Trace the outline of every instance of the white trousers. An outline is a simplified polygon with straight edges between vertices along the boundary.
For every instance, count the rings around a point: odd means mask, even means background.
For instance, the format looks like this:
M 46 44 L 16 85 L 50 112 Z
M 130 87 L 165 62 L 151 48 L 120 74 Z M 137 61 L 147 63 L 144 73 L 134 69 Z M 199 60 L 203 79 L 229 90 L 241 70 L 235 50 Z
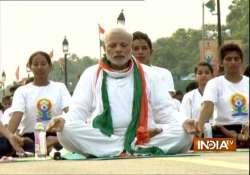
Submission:
M 66 121 L 63 131 L 58 133 L 58 138 L 60 143 L 68 150 L 73 152 L 77 152 L 82 154 L 89 155 L 89 154 L 94 155 L 98 157 L 107 156 L 116 156 L 120 154 L 124 149 L 124 134 L 120 135 L 116 135 L 115 133 L 109 137 L 99 131 L 101 130 L 87 126 L 81 121 Z M 139 147 L 143 147 L 145 148 L 154 146 L 162 149 L 165 153 L 172 154 L 182 153 L 187 152 L 190 148 L 192 144 L 193 137 L 185 132 L 180 124 L 163 124 L 157 126 L 163 129 L 161 133 L 151 138 L 147 144 L 141 145 L 136 145 L 135 148 Z

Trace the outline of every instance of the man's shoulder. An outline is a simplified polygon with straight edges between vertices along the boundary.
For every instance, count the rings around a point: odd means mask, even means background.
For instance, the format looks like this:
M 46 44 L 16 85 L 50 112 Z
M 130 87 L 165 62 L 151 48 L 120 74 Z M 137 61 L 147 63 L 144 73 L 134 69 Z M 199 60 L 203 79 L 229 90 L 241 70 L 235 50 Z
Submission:
M 86 68 L 83 72 L 90 72 L 97 71 L 99 66 L 98 64 L 94 64 L 96 65 L 92 65 Z
M 88 67 L 82 72 L 81 77 L 84 73 L 86 76 L 86 74 L 90 75 L 88 74 L 95 74 L 96 76 L 96 73 L 98 70 L 99 65 L 97 64 L 93 65 L 92 65 Z
M 79 82 L 86 81 L 90 81 L 96 78 L 97 76 L 99 65 L 97 64 L 93 65 L 92 65 L 88 67 L 84 70 L 83 70 L 81 74 L 78 78 L 79 78 L 78 81 Z

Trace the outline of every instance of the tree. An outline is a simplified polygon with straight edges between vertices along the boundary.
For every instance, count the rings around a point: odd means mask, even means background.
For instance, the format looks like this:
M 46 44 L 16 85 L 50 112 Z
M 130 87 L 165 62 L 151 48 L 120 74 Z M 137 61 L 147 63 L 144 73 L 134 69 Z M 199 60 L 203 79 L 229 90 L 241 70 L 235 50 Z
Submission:
M 176 84 L 177 84 L 176 82 L 179 81 L 179 77 L 186 75 L 193 72 L 194 68 L 194 67 L 199 61 L 199 49 L 198 44 L 201 39 L 202 33 L 201 35 L 201 30 L 188 29 L 188 30 L 181 28 L 176 31 L 171 37 L 163 38 L 158 39 L 154 44 L 153 42 L 154 51 L 152 56 L 153 64 L 162 67 L 169 69 L 172 73 Z M 183 90 L 184 90 L 184 83 L 185 85 L 184 81 L 183 83 L 178 83 L 178 86 L 179 87 Z
M 87 56 L 83 57 L 84 58 L 80 58 L 75 54 L 73 54 L 69 56 L 67 60 L 68 82 L 68 90 L 72 93 L 77 83 L 80 76 L 84 70 L 88 67 L 97 63 L 97 61 L 95 58 L 91 58 Z M 54 61 L 53 63 L 53 67 L 52 71 L 49 76 L 50 79 L 56 81 L 63 82 L 64 84 L 64 58 L 60 58 L 58 61 Z
M 234 39 L 238 39 L 242 40 L 243 45 L 244 57 L 245 55 L 244 63 L 249 64 L 249 0 L 233 0 L 231 5 L 229 6 L 230 12 L 226 19 L 227 25 L 231 30 L 233 40 Z

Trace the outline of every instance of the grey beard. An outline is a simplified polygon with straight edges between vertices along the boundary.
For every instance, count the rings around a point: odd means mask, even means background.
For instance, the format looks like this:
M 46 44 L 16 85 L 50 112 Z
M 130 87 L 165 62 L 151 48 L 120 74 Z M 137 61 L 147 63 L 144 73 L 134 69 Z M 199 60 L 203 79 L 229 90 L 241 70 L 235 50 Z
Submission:
M 128 57 L 118 57 L 112 58 L 112 59 L 108 57 L 109 61 L 113 64 L 118 66 L 122 66 L 126 64 L 130 59 L 129 55 Z

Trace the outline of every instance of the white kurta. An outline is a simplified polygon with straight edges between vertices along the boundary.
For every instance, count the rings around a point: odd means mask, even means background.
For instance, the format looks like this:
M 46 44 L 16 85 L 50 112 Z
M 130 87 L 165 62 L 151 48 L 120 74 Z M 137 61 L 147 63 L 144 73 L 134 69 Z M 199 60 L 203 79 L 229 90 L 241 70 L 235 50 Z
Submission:
M 214 124 L 217 125 L 222 125 L 241 124 L 247 122 L 249 122 L 249 78 L 245 76 L 241 79 L 241 81 L 237 83 L 233 83 L 229 81 L 223 76 L 219 76 L 208 81 L 208 82 L 205 88 L 202 101 L 209 101 L 213 102 L 217 109 L 217 116 L 214 116 Z
M 30 133 L 34 132 L 34 129 L 37 118 L 46 117 L 49 119 L 52 117 L 57 116 L 62 114 L 64 108 L 68 107 L 70 102 L 70 95 L 66 87 L 63 83 L 58 82 L 50 81 L 48 85 L 44 86 L 36 86 L 32 83 L 25 85 L 20 87 L 15 91 L 11 108 L 12 112 L 19 111 L 24 113 L 22 120 L 19 126 L 20 132 L 19 134 L 23 135 L 25 133 Z M 46 124 L 48 121 L 43 122 Z
M 133 72 L 130 72 L 122 78 L 107 77 L 107 87 L 113 123 L 114 133 L 109 137 L 101 133 L 100 130 L 92 127 L 92 122 L 93 118 L 102 112 L 101 88 L 100 83 L 102 79 L 100 76 L 96 82 L 96 74 L 98 66 L 96 65 L 88 68 L 82 75 L 75 89 L 69 111 L 64 117 L 65 121 L 64 130 L 60 133 L 58 133 L 59 140 L 64 147 L 69 150 L 85 154 L 91 154 L 97 156 L 106 156 L 119 155 L 124 149 L 124 139 L 127 129 L 132 117 L 132 107 L 134 87 Z M 147 93 L 149 106 L 148 127 L 151 128 L 160 127 L 164 130 L 162 133 L 152 138 L 149 143 L 145 144 L 146 147 L 157 146 L 167 153 L 179 153 L 187 151 L 190 147 L 192 142 L 192 137 L 186 134 L 182 127 L 183 117 L 180 117 L 181 114 L 176 111 L 173 105 L 170 95 L 166 91 L 166 85 L 163 83 L 160 87 L 158 77 L 149 66 L 143 66 L 147 87 Z M 154 113 L 154 117 L 150 114 Z M 135 149 L 140 145 L 136 145 Z

